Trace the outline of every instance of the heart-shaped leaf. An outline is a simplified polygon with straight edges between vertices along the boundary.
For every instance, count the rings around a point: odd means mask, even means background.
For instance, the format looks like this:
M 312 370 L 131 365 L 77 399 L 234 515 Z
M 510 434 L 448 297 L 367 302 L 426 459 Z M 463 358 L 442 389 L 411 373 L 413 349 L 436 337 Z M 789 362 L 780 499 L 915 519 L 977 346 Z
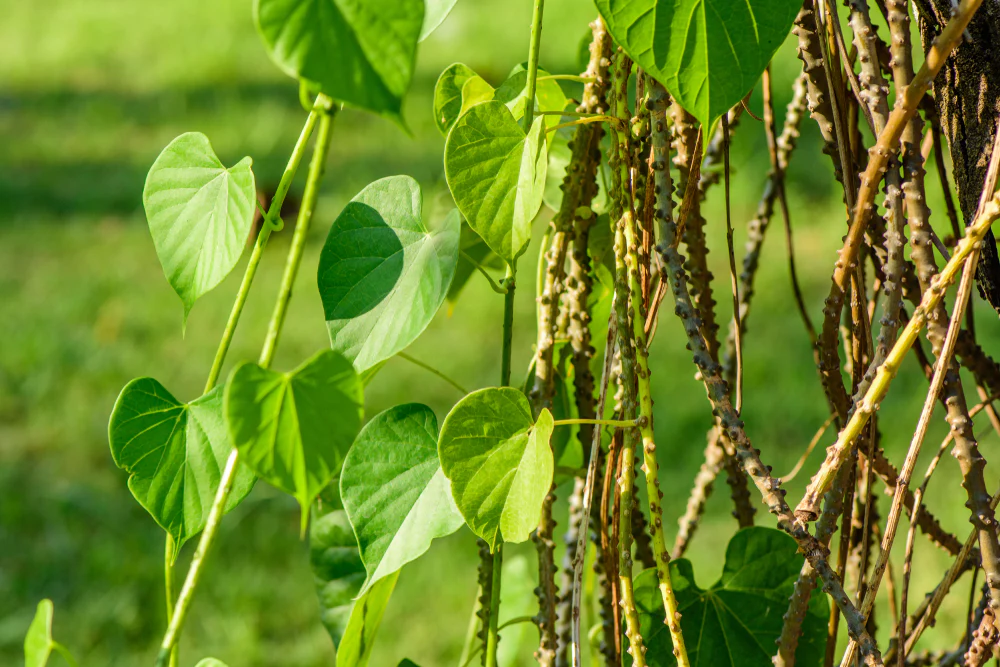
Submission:
M 634 61 L 666 87 L 673 97 L 707 129 L 750 91 L 789 32 L 792 22 L 802 3 L 797 0 L 743 0 L 736 2 L 717 0 L 595 0 L 611 34 Z
M 143 203 L 155 248 L 167 280 L 184 303 L 185 320 L 196 300 L 216 286 L 236 265 L 245 247 L 253 219 L 256 196 L 254 176 L 251 169 L 252 160 L 247 156 L 231 168 L 226 168 L 215 154 L 207 137 L 201 133 L 189 132 L 176 137 L 160 154 L 148 172 L 143 193 Z
M 138 378 L 127 384 L 118 398 L 109 423 L 109 443 L 115 464 L 129 473 L 128 486 L 135 498 L 176 542 L 178 547 L 203 529 L 218 488 L 222 472 L 233 447 L 225 421 L 222 387 L 217 387 L 191 403 L 180 403 L 161 383 L 151 378 Z M 255 477 L 245 465 L 239 465 L 225 511 L 233 509 L 245 498 L 255 484 Z
M 401 122 L 402 101 L 413 75 L 417 42 L 421 34 L 424 18 L 424 0 L 258 0 L 254 1 L 254 15 L 258 30 L 272 59 L 288 75 L 311 82 L 329 97 L 349 105 L 383 115 Z
M 466 83 L 472 79 L 478 79 L 488 90 L 488 97 L 477 101 L 485 101 L 492 98 L 493 89 L 470 68 L 462 63 L 454 63 L 442 71 L 435 85 L 433 101 L 433 110 L 436 125 L 443 136 L 447 136 L 449 130 L 459 116 L 463 108 L 463 90 Z
M 514 67 L 507 79 L 495 90 L 494 98 L 507 105 L 515 119 L 519 121 L 523 118 L 527 99 L 527 71 L 525 63 Z M 557 81 L 553 79 L 536 80 L 535 106 L 533 111 L 556 112 L 563 111 L 568 103 L 568 99 Z M 562 116 L 555 114 L 544 116 L 546 127 L 552 127 L 560 123 Z M 540 78 L 549 75 L 545 70 L 539 69 L 536 76 Z M 552 142 L 554 134 L 547 134 L 548 144 Z
M 31 623 L 25 637 L 23 646 L 25 659 L 25 667 L 46 667 L 53 651 L 59 653 L 70 667 L 76 667 L 77 663 L 67 649 L 53 639 L 52 634 L 52 625 L 54 613 L 54 606 L 51 600 L 44 599 L 39 602 L 36 610 L 36 614 Z
M 313 519 L 310 529 L 310 559 L 321 609 L 321 619 L 332 639 L 336 650 L 336 664 L 340 667 L 364 667 L 368 663 L 374 642 L 386 605 L 398 578 L 398 572 L 379 580 L 365 593 L 359 596 L 365 577 L 365 570 L 351 525 L 340 501 L 337 484 L 333 483 L 324 490 L 313 508 Z
M 363 389 L 361 380 L 351 363 L 336 351 L 323 350 L 291 372 L 277 373 L 253 363 L 244 363 L 233 371 L 225 390 L 225 411 L 232 439 L 246 464 L 261 478 L 296 498 L 302 508 L 302 526 L 304 534 L 308 508 L 317 495 L 339 471 L 344 457 L 360 428 L 362 419 Z
M 425 10 L 423 22 L 419 38 L 419 41 L 423 41 L 440 26 L 450 13 L 458 0 L 425 0 Z
M 690 561 L 681 559 L 670 562 L 671 577 L 681 616 L 681 625 L 692 667 L 770 667 L 776 640 L 780 634 L 789 597 L 804 561 L 791 537 L 775 528 L 753 527 L 740 530 L 730 541 L 721 578 L 710 589 L 704 590 L 696 586 Z M 635 595 L 642 635 L 647 648 L 646 663 L 652 667 L 665 667 L 675 665 L 669 632 L 664 620 L 663 602 L 654 568 L 644 571 L 635 578 Z M 811 598 L 796 654 L 796 665 L 821 665 L 825 654 L 829 605 L 825 594 L 817 590 Z
M 421 219 L 422 199 L 419 183 L 407 176 L 395 176 L 378 180 L 366 187 L 348 204 L 333 224 L 320 257 L 318 272 L 318 284 L 333 348 L 351 360 L 360 372 L 404 349 L 423 332 L 445 299 L 458 261 L 460 221 L 457 211 L 447 217 L 442 225 L 432 232 L 427 230 Z
M 437 453 L 438 425 L 434 413 L 429 407 L 419 404 L 405 404 L 390 409 L 374 417 L 363 429 L 346 457 L 340 482 L 343 502 L 355 531 L 368 578 L 362 591 L 367 591 L 373 583 L 400 569 L 426 552 L 433 539 L 450 535 L 461 527 L 464 521 L 453 500 L 448 481 L 441 470 Z
M 445 420 L 439 437 L 438 452 L 444 474 L 451 482 L 453 497 L 466 522 L 474 532 L 488 542 L 492 551 L 501 542 L 523 542 L 537 526 L 543 501 L 552 483 L 554 466 L 550 440 L 554 424 L 551 414 L 543 408 L 537 420 L 532 420 L 530 404 L 522 392 L 514 388 L 485 388 L 469 394 L 456 404 Z
M 537 118 L 526 135 L 504 103 L 495 100 L 475 105 L 457 120 L 449 133 L 445 149 L 445 172 L 449 187 L 458 206 L 470 225 L 497 254 L 513 267 L 518 256 L 524 252 L 530 239 L 531 222 L 541 206 L 546 172 L 546 143 L 542 137 L 544 117 Z

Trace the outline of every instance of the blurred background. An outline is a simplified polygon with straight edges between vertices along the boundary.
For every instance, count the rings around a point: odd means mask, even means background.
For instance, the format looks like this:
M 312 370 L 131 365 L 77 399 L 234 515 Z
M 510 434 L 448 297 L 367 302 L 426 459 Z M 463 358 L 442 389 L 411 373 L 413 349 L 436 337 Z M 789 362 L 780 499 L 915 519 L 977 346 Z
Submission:
M 204 381 L 243 267 L 196 305 L 182 334 L 182 307 L 159 268 L 140 202 L 145 173 L 163 146 L 184 130 L 204 131 L 226 165 L 250 155 L 260 187 L 274 188 L 303 120 L 295 84 L 270 63 L 252 25 L 250 0 L 139 2 L 124 0 L 0 0 L 0 315 L 0 665 L 20 664 L 22 638 L 40 598 L 55 600 L 55 635 L 85 665 L 149 665 L 163 630 L 162 533 L 129 495 L 125 474 L 112 463 L 107 443 L 107 419 L 121 387 L 134 376 L 155 376 L 183 401 L 195 398 Z M 288 369 L 328 343 L 315 283 L 315 262 L 328 228 L 346 201 L 373 179 L 404 172 L 419 180 L 428 194 L 443 193 L 442 138 L 432 122 L 431 97 L 437 74 L 453 61 L 465 62 L 496 86 L 527 53 L 530 0 L 460 0 L 454 12 L 419 50 L 416 74 L 404 109 L 411 136 L 384 120 L 350 110 L 338 116 L 322 196 L 275 367 Z M 234 667 L 332 665 L 333 648 L 322 626 L 295 503 L 261 482 L 243 505 L 226 517 L 181 643 L 182 666 L 211 654 Z M 764 253 L 745 341 L 745 421 L 756 446 L 778 475 L 788 472 L 827 414 L 805 330 L 793 305 L 780 219 L 776 217 Z M 404 570 L 385 618 L 372 666 L 394 665 L 405 656 L 425 666 L 456 665 L 475 595 L 475 541 L 464 528 Z M 702 387 L 695 381 L 679 324 L 665 307 L 652 360 L 669 541 L 701 459 L 711 415 Z M 844 209 L 812 120 L 807 118 L 788 178 L 799 275 L 816 323 L 845 224 Z M 498 373 L 502 300 L 475 274 L 456 304 L 443 310 L 409 353 L 472 388 L 494 384 Z M 766 176 L 768 160 L 762 125 L 745 115 L 733 139 L 732 211 L 739 250 Z M 425 402 L 442 418 L 460 396 L 453 387 L 404 360 L 393 359 L 367 389 L 367 415 L 407 400 Z M 540 62 L 551 73 L 580 73 L 579 48 L 596 10 L 582 0 L 548 0 Z M 287 230 L 272 239 L 230 353 L 229 365 L 257 357 L 290 236 Z M 898 464 L 905 452 L 927 385 L 913 362 L 907 362 L 879 416 L 885 445 Z M 690 552 L 702 587 L 714 583 L 735 525 L 722 479 Z M 503 618 L 533 613 L 533 550 L 522 544 L 507 550 Z M 955 463 L 948 457 L 929 488 L 928 504 L 962 540 L 969 530 Z M 730 309 L 722 191 L 713 189 L 707 211 L 720 321 Z M 524 375 L 534 344 L 533 270 L 521 271 L 513 356 L 516 380 Z M 911 601 L 936 584 L 948 561 L 941 552 L 919 540 Z M 924 644 L 957 636 L 968 601 L 969 576 L 964 577 Z M 504 665 L 529 665 L 537 634 L 531 625 L 519 625 L 503 634 Z M 787 42 L 774 65 L 779 125 L 799 63 Z M 998 317 L 977 299 L 979 340 L 993 355 L 1000 353 Z M 923 459 L 929 458 L 946 429 L 935 419 Z M 982 422 L 984 456 L 994 462 L 1000 450 Z M 934 212 L 943 211 L 936 177 L 928 180 Z M 790 484 L 790 498 L 797 498 L 808 478 L 806 473 Z M 884 643 L 890 630 L 883 603 L 878 636 Z M 948 224 L 940 212 L 933 219 L 944 237 Z M 184 572 L 193 544 L 182 555 L 177 567 Z M 814 468 L 823 456 L 819 447 L 805 469 Z M 995 463 L 986 468 L 989 482 L 997 480 Z M 560 530 L 565 527 L 565 504 L 559 504 Z M 760 115 L 760 96 L 755 93 L 750 106 Z

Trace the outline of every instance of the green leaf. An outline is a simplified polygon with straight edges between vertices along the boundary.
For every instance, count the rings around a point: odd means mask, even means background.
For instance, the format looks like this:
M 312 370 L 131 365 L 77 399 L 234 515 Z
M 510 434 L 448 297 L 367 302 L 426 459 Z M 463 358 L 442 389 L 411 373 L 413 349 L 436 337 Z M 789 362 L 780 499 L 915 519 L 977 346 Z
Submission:
M 422 26 L 419 41 L 423 41 L 440 26 L 447 17 L 457 2 L 457 0 L 425 0 L 425 12 Z
M 201 133 L 189 132 L 176 137 L 160 154 L 148 172 L 143 193 L 143 203 L 155 248 L 167 280 L 183 302 L 186 318 L 197 299 L 215 287 L 235 266 L 243 252 L 251 227 L 256 199 L 255 181 L 251 168 L 252 160 L 247 156 L 231 168 L 226 168 L 215 154 L 207 137 Z
M 161 383 L 151 378 L 138 378 L 127 384 L 118 398 L 109 423 L 109 442 L 115 464 L 129 473 L 128 486 L 134 497 L 177 543 L 177 549 L 203 529 L 218 488 L 222 472 L 233 447 L 225 421 L 222 387 L 217 387 L 191 403 L 180 403 Z M 226 509 L 230 511 L 244 499 L 256 481 L 250 469 L 242 464 L 238 467 Z
M 24 640 L 25 667 L 45 667 L 53 651 L 58 652 L 71 667 L 76 667 L 76 663 L 71 654 L 61 645 L 52 638 L 52 624 L 54 613 L 54 606 L 51 600 L 43 599 L 38 604 L 36 614 L 29 627 Z
M 225 411 L 232 439 L 246 464 L 261 478 L 296 498 L 303 510 L 302 525 L 304 534 L 308 508 L 317 495 L 339 471 L 344 457 L 360 428 L 362 419 L 363 389 L 361 380 L 351 363 L 336 351 L 323 350 L 291 372 L 277 373 L 253 363 L 244 363 L 233 371 L 225 390 Z
M 355 531 L 368 576 L 362 593 L 378 580 L 397 571 L 426 552 L 433 539 L 453 534 L 465 523 L 452 498 L 448 481 L 442 473 L 437 454 L 438 425 L 434 413 L 429 407 L 418 404 L 405 404 L 390 409 L 374 417 L 363 429 L 346 457 L 340 483 L 343 502 Z
M 413 75 L 416 49 L 424 21 L 424 0 L 260 0 L 254 0 L 254 17 L 258 30 L 273 61 L 290 76 L 307 81 L 333 99 L 401 122 L 402 101 Z
M 456 203 L 470 225 L 497 254 L 513 267 L 518 256 L 524 252 L 530 239 L 531 222 L 541 206 L 546 172 L 546 142 L 542 140 L 543 120 L 537 118 L 526 136 L 503 102 L 489 101 L 474 106 L 457 120 L 448 136 L 445 149 L 445 175 Z
M 196 667 L 228 667 L 225 663 L 217 659 L 213 658 L 205 658 L 197 663 Z
M 691 562 L 684 558 L 670 563 L 671 576 L 681 615 L 681 625 L 692 667 L 769 667 L 783 623 L 782 616 L 804 560 L 791 537 L 773 528 L 754 527 L 741 530 L 729 541 L 722 577 L 710 589 L 702 590 L 695 584 Z M 648 650 L 646 657 L 650 667 L 675 666 L 669 632 L 664 622 L 664 611 L 655 570 L 649 569 L 635 577 L 635 596 L 642 634 Z M 796 665 L 821 665 L 825 652 L 829 604 L 823 592 L 817 589 L 811 598 L 796 656 Z
M 428 231 L 421 218 L 422 198 L 419 183 L 407 176 L 394 176 L 375 181 L 355 196 L 333 223 L 319 260 L 318 283 L 333 349 L 345 355 L 360 372 L 389 358 L 409 345 L 424 331 L 445 299 L 458 262 L 460 222 L 457 210 L 435 231 Z
M 536 422 L 532 417 L 528 400 L 519 389 L 504 387 L 483 389 L 469 394 L 456 404 L 444 421 L 438 443 L 438 452 L 444 474 L 451 482 L 454 499 L 466 522 L 474 532 L 488 542 L 492 551 L 501 541 L 522 543 L 537 526 L 543 501 L 552 484 L 554 465 L 550 442 L 553 426 L 552 414 L 543 409 Z
M 397 667 L 419 667 L 417 664 L 412 661 L 408 659 L 403 659 L 398 665 Z
M 596 0 L 596 4 L 612 35 L 634 61 L 665 86 L 674 98 L 706 128 L 738 102 L 753 88 L 775 52 L 784 40 L 801 5 L 797 0 L 742 0 L 738 2 L 723 0 Z
M 515 119 L 519 121 L 523 118 L 527 99 L 527 74 L 526 65 L 522 64 L 515 67 L 508 78 L 495 91 L 494 99 L 505 103 L 511 111 Z M 568 100 L 557 80 L 549 79 L 536 82 L 536 104 L 534 110 L 552 112 L 565 110 Z M 557 115 L 547 115 L 544 120 L 547 128 L 559 124 L 561 117 Z M 549 74 L 544 70 L 540 69 L 536 72 L 538 77 L 543 77 Z M 554 135 L 548 134 L 547 137 L 550 144 Z
M 447 136 L 448 131 L 460 115 L 463 107 L 463 88 L 470 79 L 476 78 L 483 82 L 489 89 L 489 100 L 492 96 L 493 89 L 487 84 L 469 67 L 461 63 L 454 63 L 442 71 L 435 85 L 433 101 L 433 111 L 436 125 L 443 136 Z
M 368 592 L 356 600 L 365 580 L 365 570 L 347 514 L 340 501 L 337 484 L 333 483 L 324 490 L 320 498 L 313 506 L 313 519 L 310 529 L 310 559 L 321 610 L 321 619 L 334 643 L 338 667 L 362 667 L 367 664 L 384 610 L 398 577 L 396 572 L 374 584 Z

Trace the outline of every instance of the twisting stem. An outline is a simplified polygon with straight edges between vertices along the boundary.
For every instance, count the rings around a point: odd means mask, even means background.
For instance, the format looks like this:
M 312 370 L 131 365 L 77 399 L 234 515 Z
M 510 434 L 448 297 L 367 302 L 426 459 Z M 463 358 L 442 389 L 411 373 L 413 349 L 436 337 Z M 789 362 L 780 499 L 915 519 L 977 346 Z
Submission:
M 937 397 L 952 361 L 951 357 L 967 299 L 970 294 L 971 285 L 979 255 L 978 250 L 974 250 L 965 265 L 951 321 L 943 347 L 937 360 L 937 364 L 913 438 L 900 472 L 873 574 L 860 609 L 866 618 L 870 615 L 882 576 L 885 570 L 904 505 L 904 500 L 909 486 L 909 482 L 923 443 Z M 840 667 L 847 667 L 852 664 L 857 646 L 853 639 L 846 648 Z
M 318 99 L 309 114 L 276 189 L 257 238 L 233 307 L 214 359 L 204 390 L 205 394 L 214 387 L 218 379 L 252 283 L 259 265 L 262 253 L 280 215 L 283 203 L 305 153 L 307 143 L 321 115 Z
M 1000 213 L 1000 197 L 994 197 L 974 223 L 967 228 L 966 233 L 952 257 L 941 272 L 932 279 L 917 308 L 884 362 L 879 368 L 871 385 L 838 437 L 837 442 L 828 449 L 826 461 L 811 482 L 808 494 L 818 496 L 825 493 L 837 471 L 846 459 L 852 442 L 858 437 L 863 426 L 878 407 L 899 367 L 903 357 L 913 344 L 927 320 L 929 313 L 941 302 L 946 288 L 954 279 L 958 272 Z
M 306 235 L 310 224 L 318 193 L 319 182 L 322 176 L 330 143 L 332 120 L 335 112 L 330 99 L 321 96 L 316 105 L 321 107 L 318 134 L 308 174 L 307 181 L 292 243 L 286 263 L 283 279 L 259 362 L 265 368 L 270 365 L 291 296 L 292 286 L 300 263 Z M 212 545 L 232 488 L 239 462 L 238 450 L 234 449 L 230 454 L 220 477 L 219 486 L 177 601 L 174 615 L 170 622 L 157 657 L 156 667 L 165 667 L 172 648 L 177 642 L 191 603 L 209 551 Z

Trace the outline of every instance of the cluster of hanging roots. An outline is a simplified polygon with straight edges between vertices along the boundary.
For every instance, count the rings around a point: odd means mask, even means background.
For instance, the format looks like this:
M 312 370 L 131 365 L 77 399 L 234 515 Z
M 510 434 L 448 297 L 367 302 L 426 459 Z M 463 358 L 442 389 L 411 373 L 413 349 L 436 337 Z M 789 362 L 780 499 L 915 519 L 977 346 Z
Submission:
M 637 666 L 647 664 L 632 592 L 633 560 L 658 571 L 678 663 L 688 665 L 666 564 L 686 552 L 718 475 L 725 475 L 739 527 L 752 526 L 760 499 L 805 557 L 774 653 L 774 665 L 791 667 L 810 595 L 818 584 L 832 599 L 826 665 L 833 664 L 841 624 L 851 638 L 840 664 L 982 664 L 993 655 L 1000 607 L 1000 554 L 994 510 L 1000 495 L 987 485 L 972 420 L 980 412 L 999 430 L 1000 421 L 990 402 L 1000 393 L 1000 366 L 978 346 L 969 300 L 972 282 L 993 306 L 1000 306 L 1000 266 L 990 225 L 1000 212 L 994 193 L 1000 152 L 995 150 L 998 109 L 994 16 L 976 0 L 918 0 L 914 6 L 923 43 L 913 44 L 906 0 L 850 0 L 843 8 L 828 0 L 807 0 L 793 23 L 801 66 L 781 128 L 776 127 L 769 72 L 763 76 L 763 123 L 772 165 L 750 224 L 740 271 L 728 232 L 731 288 L 717 304 L 709 264 L 702 204 L 709 191 L 725 188 L 728 224 L 728 146 L 736 124 L 749 125 L 745 102 L 729 111 L 712 137 L 615 45 L 600 20 L 594 22 L 589 64 L 578 112 L 606 119 L 576 125 L 561 206 L 546 235 L 538 311 L 538 340 L 530 397 L 537 410 L 552 404 L 557 372 L 571 377 L 579 418 L 636 419 L 637 427 L 617 431 L 605 447 L 598 426 L 579 427 L 585 467 L 572 486 L 564 562 L 555 564 L 551 493 L 534 539 L 539 559 L 539 664 L 581 665 L 581 583 L 587 551 L 594 557 L 602 618 L 601 650 L 607 665 L 620 665 L 626 652 Z M 776 210 L 782 216 L 795 297 L 815 358 L 832 425 L 840 433 L 794 508 L 741 421 L 742 339 L 751 311 L 758 258 Z M 653 423 L 648 347 L 657 329 L 682 331 L 714 416 L 701 465 L 672 545 L 665 544 Z M 795 277 L 784 179 L 807 114 L 816 122 L 844 198 L 845 235 L 830 280 L 821 322 L 811 323 Z M 875 411 L 905 358 L 918 362 L 928 380 L 927 398 L 904 461 L 890 461 L 883 452 Z M 595 273 L 588 240 L 599 221 L 593 210 L 602 168 L 607 174 L 608 211 L 614 240 L 614 300 L 606 347 L 599 354 L 592 345 L 590 308 Z M 985 583 L 965 633 L 949 648 L 933 653 L 913 651 L 960 574 L 982 569 Z M 948 447 L 958 462 L 972 529 L 967 535 L 947 533 L 922 501 L 929 477 Z M 951 554 L 952 565 L 938 585 L 916 606 L 908 591 L 913 551 L 925 539 Z M 951 430 L 922 481 L 912 475 L 935 404 L 940 402 Z M 952 230 L 942 241 L 930 226 L 925 163 L 933 155 Z M 894 629 L 887 644 L 874 642 L 873 606 L 883 584 L 889 588 Z M 908 523 L 902 572 L 894 573 L 887 559 L 904 513 Z M 950 149 L 959 206 L 954 205 L 942 150 Z M 970 407 L 962 368 L 982 402 Z M 645 482 L 649 508 L 637 507 L 638 482 Z M 488 603 L 491 576 L 481 574 L 482 599 Z M 889 34 L 876 30 L 876 14 L 883 18 Z M 840 28 L 846 11 L 851 35 Z M 600 378 L 591 368 L 603 359 Z

